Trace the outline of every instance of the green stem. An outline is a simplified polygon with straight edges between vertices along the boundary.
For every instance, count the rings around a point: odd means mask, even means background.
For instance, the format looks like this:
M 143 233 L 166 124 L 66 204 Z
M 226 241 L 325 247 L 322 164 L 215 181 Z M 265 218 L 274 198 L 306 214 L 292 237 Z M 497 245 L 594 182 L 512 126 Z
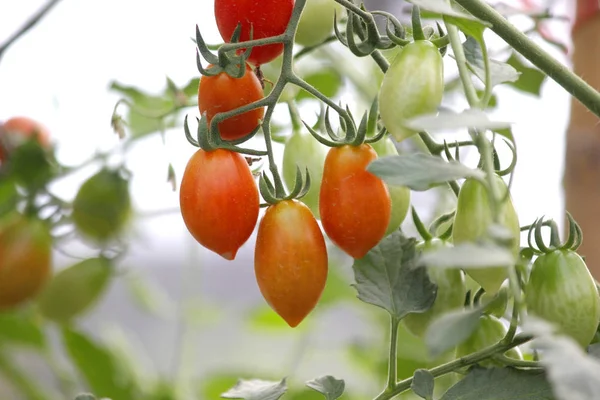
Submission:
M 396 384 L 397 378 L 397 345 L 398 327 L 400 320 L 394 316 L 390 316 L 390 345 L 389 349 L 388 372 L 388 377 L 387 386 L 386 390 L 393 390 Z
M 8 359 L 7 360 L 6 355 L 0 352 L 0 372 L 6 377 L 8 382 L 21 392 L 22 392 L 26 399 L 31 400 L 48 400 L 52 397 L 48 395 L 38 385 L 37 381 L 29 378 L 29 376 L 22 371 Z
M 483 109 L 487 108 L 488 105 L 492 96 L 492 84 L 490 66 L 490 60 L 488 52 L 487 46 L 484 40 L 480 40 L 480 46 L 482 53 L 482 57 L 484 62 L 485 78 L 485 86 L 483 95 L 479 103 L 479 108 Z
M 459 72 L 460 79 L 461 79 L 468 102 L 471 107 L 475 107 L 479 102 L 479 100 L 475 88 L 471 79 L 471 75 L 469 70 L 464 52 L 464 50 L 460 41 L 459 32 L 455 25 L 445 23 L 446 27 L 456 62 Z
M 494 356 L 494 360 L 495 359 L 508 366 L 516 367 L 521 368 L 533 368 L 538 369 L 543 368 L 541 364 L 536 361 L 520 360 L 508 357 L 503 354 L 499 354 Z
M 597 116 L 600 117 L 600 93 L 541 48 L 533 41 L 507 21 L 504 17 L 485 2 L 478 0 L 456 0 L 457 3 L 473 15 L 492 24 L 491 30 L 493 31 L 507 43 L 555 81 Z

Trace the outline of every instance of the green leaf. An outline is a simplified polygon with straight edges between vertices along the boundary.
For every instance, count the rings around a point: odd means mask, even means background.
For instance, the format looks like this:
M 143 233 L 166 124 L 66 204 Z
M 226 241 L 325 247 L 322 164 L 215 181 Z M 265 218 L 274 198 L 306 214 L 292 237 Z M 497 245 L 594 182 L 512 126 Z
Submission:
M 475 268 L 489 268 L 512 265 L 516 262 L 512 253 L 509 249 L 489 244 L 465 242 L 451 247 L 442 247 L 429 251 L 421 256 L 420 263 L 433 267 L 440 268 L 462 268 L 466 269 Z
M 435 358 L 465 341 L 475 330 L 479 324 L 479 318 L 482 314 L 481 308 L 476 308 L 469 310 L 457 310 L 446 313 L 435 319 L 427 329 L 425 335 L 425 340 L 428 347 L 430 355 Z
M 117 363 L 115 358 L 106 348 L 95 342 L 82 333 L 66 327 L 62 331 L 63 341 L 67 352 L 73 364 L 81 374 L 87 383 L 90 390 L 99 396 L 117 399 L 132 399 L 137 397 L 136 385 L 131 376 L 131 374 Z
M 184 94 L 188 96 L 193 98 L 197 97 L 198 93 L 200 78 L 192 78 L 184 87 L 182 90 Z
M 546 75 L 538 69 L 526 66 L 521 59 L 514 51 L 511 56 L 507 61 L 507 63 L 516 69 L 520 74 L 519 80 L 508 83 L 518 90 L 540 96 L 542 83 L 546 80 Z
M 341 74 L 332 68 L 325 68 L 306 76 L 304 80 L 318 90 L 325 96 L 330 98 L 336 96 L 340 89 L 342 84 Z M 313 98 L 313 96 L 304 90 L 300 90 L 296 98 L 297 101 L 308 98 Z
M 46 341 L 44 333 L 40 327 L 35 322 L 30 314 L 23 312 L 5 312 L 0 314 L 0 342 L 7 342 L 13 344 L 31 347 L 41 349 L 45 347 Z
M 369 303 L 387 310 L 394 317 L 400 319 L 412 312 L 423 312 L 431 307 L 436 297 L 437 287 L 429 279 L 428 274 L 425 268 L 416 266 L 417 253 L 415 249 L 416 239 L 412 238 L 406 238 L 400 231 L 396 231 L 382 240 L 379 244 L 369 251 L 365 257 L 355 260 L 353 266 L 356 282 L 354 286 L 358 293 L 358 298 L 364 302 Z
M 484 174 L 481 170 L 469 168 L 458 162 L 452 161 L 448 162 L 439 157 L 428 155 L 424 153 L 413 153 L 402 155 L 381 157 L 370 163 L 367 170 L 381 178 L 388 184 L 394 186 L 405 186 L 416 191 L 425 191 L 432 187 L 446 182 L 469 177 L 480 179 L 484 179 Z
M 419 369 L 415 371 L 411 385 L 411 389 L 419 396 L 425 399 L 432 399 L 434 391 L 434 378 L 432 374 L 427 370 L 423 369 Z
M 237 384 L 231 389 L 221 395 L 224 398 L 252 400 L 278 400 L 287 390 L 286 380 L 285 378 L 278 382 L 268 381 L 256 379 L 248 380 L 239 380 Z
M 409 2 L 425 10 L 446 16 L 453 17 L 465 20 L 476 21 L 482 25 L 490 25 L 486 22 L 482 21 L 468 13 L 457 8 L 453 8 L 450 4 L 444 1 L 436 0 L 409 0 Z
M 327 400 L 335 400 L 339 398 L 344 393 L 345 385 L 344 380 L 337 379 L 332 376 L 326 375 L 328 376 L 323 376 L 310 381 L 306 382 L 306 386 L 318 392 L 323 394 Z
M 510 128 L 513 123 L 505 121 L 496 121 L 490 120 L 485 112 L 477 109 L 468 109 L 459 113 L 448 110 L 440 111 L 436 113 L 422 115 L 411 119 L 406 122 L 406 126 L 411 129 L 418 131 L 425 131 L 429 132 L 453 130 L 466 128 L 484 130 L 496 130 Z
M 467 40 L 463 44 L 465 56 L 469 65 L 476 76 L 485 84 L 485 69 L 482 51 L 480 45 L 476 39 L 472 37 L 467 37 Z M 520 73 L 512 66 L 506 63 L 491 59 L 490 60 L 490 71 L 492 87 L 505 82 L 514 82 L 519 79 Z
M 77 395 L 74 400 L 97 400 L 97 399 L 93 394 L 87 393 L 83 393 L 78 395 Z
M 0 218 L 10 212 L 15 210 L 16 208 L 19 197 L 16 186 L 12 180 L 4 177 L 0 171 Z
M 554 398 L 550 387 L 543 372 L 539 371 L 531 371 L 508 368 L 494 368 L 488 369 L 477 367 L 471 370 L 467 376 L 451 388 L 442 396 L 441 400 L 493 400 L 508 399 L 531 400 L 553 400 Z M 576 397 L 567 397 L 571 400 L 576 400 Z M 585 397 L 589 400 L 595 397 Z
M 454 25 L 464 33 L 478 40 L 482 40 L 484 32 L 487 27 L 492 25 L 488 23 L 480 20 L 476 21 L 462 18 L 458 18 L 453 16 L 444 16 L 444 21 L 453 25 Z

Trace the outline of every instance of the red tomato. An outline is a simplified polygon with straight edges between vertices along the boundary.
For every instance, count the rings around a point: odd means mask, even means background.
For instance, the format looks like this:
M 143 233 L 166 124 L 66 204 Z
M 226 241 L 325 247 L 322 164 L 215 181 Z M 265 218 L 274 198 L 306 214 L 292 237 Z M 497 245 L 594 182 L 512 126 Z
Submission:
M 368 143 L 357 146 L 346 145 L 339 147 L 331 148 L 326 158 L 321 187 L 319 204 L 321 219 L 325 232 L 334 243 L 348 254 L 355 258 L 361 258 L 384 237 L 391 217 L 391 199 L 387 187 L 383 181 L 366 170 L 369 163 L 377 158 L 377 153 Z
M 208 152 L 200 149 L 192 156 L 187 165 L 182 180 L 180 190 L 180 203 L 182 216 L 187 228 L 195 239 L 203 246 L 229 260 L 233 260 L 238 250 L 248 239 L 252 233 L 257 222 L 259 210 L 259 193 L 247 162 L 240 154 L 228 150 L 220 149 Z
M 0 310 L 14 307 L 36 296 L 50 277 L 52 254 L 52 242 L 49 230 L 42 221 L 16 214 L 2 220 L 0 227 Z
M 253 39 L 258 39 L 276 36 L 285 32 L 291 17 L 294 4 L 294 0 L 215 0 L 214 9 L 218 29 L 224 41 L 229 42 L 234 31 L 240 22 L 242 26 L 240 41 L 246 41 L 250 39 L 250 31 L 252 26 Z M 274 59 L 283 52 L 283 43 L 276 43 L 253 48 L 248 61 L 255 65 L 262 65 Z
M 27 117 L 14 117 L 7 120 L 2 124 L 0 126 L 0 135 L 4 136 L 0 140 L 0 163 L 6 159 L 7 149 L 3 147 L 3 143 L 13 146 L 18 145 L 20 141 L 27 139 L 34 135 L 40 144 L 45 147 L 49 147 L 50 143 L 50 134 L 46 127 L 43 126 L 39 123 Z
M 201 76 L 198 94 L 198 102 L 200 113 L 206 112 L 209 125 L 213 117 L 218 113 L 230 111 L 259 100 L 264 96 L 261 83 L 247 63 L 246 72 L 242 78 L 234 78 L 223 72 L 214 76 Z M 264 115 L 264 107 L 254 109 L 222 121 L 218 126 L 220 136 L 226 140 L 234 140 L 242 138 L 252 132 L 259 124 Z
M 258 285 L 263 296 L 270 306 L 292 327 L 297 326 L 315 307 L 324 289 L 328 271 L 328 257 L 324 239 L 316 220 L 307 206 L 297 200 L 285 200 L 269 207 L 259 225 L 255 254 L 255 272 Z

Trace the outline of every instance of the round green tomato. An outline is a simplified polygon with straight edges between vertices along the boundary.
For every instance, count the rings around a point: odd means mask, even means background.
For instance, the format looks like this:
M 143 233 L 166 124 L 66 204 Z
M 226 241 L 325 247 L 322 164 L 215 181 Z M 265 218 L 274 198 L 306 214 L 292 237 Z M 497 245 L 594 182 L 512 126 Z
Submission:
M 427 269 L 429 277 L 433 283 L 437 284 L 437 293 L 435 301 L 432 307 L 428 310 L 422 313 L 412 313 L 406 316 L 403 320 L 406 327 L 410 332 L 417 336 L 422 337 L 432 320 L 441 315 L 449 311 L 463 307 L 465 299 L 466 290 L 464 274 L 460 269 L 452 269 L 429 267 Z M 425 252 L 445 246 L 449 246 L 446 242 L 435 238 L 434 240 L 421 243 L 416 248 L 422 252 Z
M 97 242 L 105 242 L 116 237 L 123 231 L 131 215 L 131 203 L 128 180 L 124 178 L 119 170 L 103 169 L 82 184 L 73 202 L 72 219 L 77 229 L 86 237 Z
M 283 178 L 286 185 L 290 190 L 294 187 L 298 165 L 304 177 L 306 169 L 309 171 L 311 184 L 308 193 L 299 200 L 308 206 L 316 218 L 320 219 L 319 206 L 319 193 L 322 180 L 325 160 L 327 154 L 328 148 L 315 139 L 308 132 L 298 131 L 293 133 L 286 143 L 283 156 Z
M 507 329 L 501 320 L 493 316 L 484 314 L 480 318 L 478 327 L 468 339 L 457 347 L 457 358 L 463 357 L 495 344 L 502 340 L 507 333 Z M 522 360 L 522 355 L 519 349 L 515 347 L 509 350 L 505 354 L 506 356 L 517 360 Z M 503 364 L 492 359 L 487 359 L 479 364 L 485 367 L 490 367 L 494 366 L 503 367 Z
M 525 295 L 528 312 L 544 319 L 554 324 L 565 334 L 570 336 L 583 346 L 587 346 L 595 335 L 600 319 L 600 298 L 594 280 L 582 258 L 576 252 L 569 250 L 558 250 L 539 256 L 533 264 L 529 280 L 525 288 Z
M 95 258 L 82 261 L 57 273 L 51 280 L 41 293 L 37 301 L 42 316 L 59 323 L 66 323 L 87 311 L 97 302 L 106 289 L 112 275 L 113 269 L 109 260 L 102 258 Z
M 401 141 L 413 135 L 417 132 L 404 126 L 407 120 L 422 115 L 436 112 L 441 103 L 444 90 L 443 60 L 438 48 L 430 42 L 425 40 L 418 40 L 405 46 L 394 59 L 385 75 L 379 91 L 379 100 L 380 114 L 384 125 L 397 141 Z
M 307 0 L 300 19 L 298 25 L 295 38 L 295 42 L 302 46 L 313 46 L 323 42 L 333 32 L 334 14 L 337 14 L 338 21 L 343 8 L 333 0 Z
M 410 204 L 410 199 L 411 193 L 409 188 L 402 186 L 392 186 L 386 184 L 392 201 L 392 208 L 390 221 L 386 232 L 386 236 L 397 230 L 403 222 L 407 215 Z M 379 157 L 398 155 L 397 150 L 393 142 L 389 137 L 385 137 L 385 138 L 370 144 L 377 153 Z
M 264 95 L 268 96 L 271 92 L 273 88 L 280 76 L 282 67 L 283 57 L 282 55 L 276 58 L 272 61 L 266 64 L 261 65 L 261 71 L 265 79 L 264 86 Z M 293 100 L 298 94 L 300 90 L 298 86 L 291 84 L 287 84 L 282 92 L 278 101 L 281 102 L 287 102 Z
M 483 184 L 474 178 L 465 179 L 459 193 L 452 235 L 454 244 L 466 242 L 473 242 L 485 238 L 488 234 L 488 229 L 492 223 L 493 219 L 488 192 Z M 507 265 L 488 268 L 471 268 L 464 270 L 487 292 L 494 295 L 508 276 Z M 509 195 L 501 206 L 499 223 L 508 229 L 514 237 L 512 248 L 514 255 L 518 257 L 520 246 L 520 227 L 517 214 Z M 507 191 L 507 187 L 502 178 L 496 175 L 495 180 L 497 190 L 502 197 Z

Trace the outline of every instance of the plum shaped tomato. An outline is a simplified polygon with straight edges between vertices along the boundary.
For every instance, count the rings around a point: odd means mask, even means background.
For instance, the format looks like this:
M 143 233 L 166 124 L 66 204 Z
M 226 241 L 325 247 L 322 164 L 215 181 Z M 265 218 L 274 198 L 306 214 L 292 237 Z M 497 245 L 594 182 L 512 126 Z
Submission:
M 201 76 L 198 92 L 198 102 L 200 114 L 206 112 L 209 125 L 216 114 L 233 110 L 259 100 L 264 97 L 261 83 L 247 63 L 244 76 L 240 78 L 234 78 L 223 72 L 213 76 Z M 264 115 L 264 108 L 260 107 L 224 120 L 218 124 L 219 134 L 223 140 L 237 140 L 251 133 L 259 124 Z M 208 70 L 213 66 L 209 65 Z
M 384 237 L 391 218 L 391 198 L 386 185 L 382 180 L 366 170 L 371 161 L 377 159 L 377 152 L 368 144 L 362 144 L 358 146 L 345 145 L 330 149 L 326 158 L 321 186 L 319 203 L 320 213 L 323 228 L 331 240 L 340 248 L 354 258 L 361 258 Z
M 39 123 L 27 117 L 19 117 L 10 118 L 0 125 L 0 163 L 6 159 L 7 155 L 10 150 L 29 138 L 35 136 L 36 140 L 45 148 L 49 147 L 50 143 L 50 135 L 46 127 L 43 126 Z
M 15 213 L 9 216 L 4 217 L 0 223 L 0 311 L 14 307 L 35 297 L 44 286 L 50 277 L 52 256 L 52 241 L 49 229 L 42 221 Z
M 250 33 L 252 29 L 252 39 L 258 39 L 276 36 L 285 32 L 291 17 L 294 4 L 294 0 L 215 0 L 214 11 L 218 29 L 224 41 L 229 43 L 236 27 L 241 24 L 240 42 L 250 40 Z M 248 62 L 258 66 L 266 63 L 274 59 L 283 52 L 283 43 L 278 43 L 253 47 Z
M 259 193 L 246 159 L 238 153 L 223 149 L 208 151 L 200 149 L 190 159 L 185 169 L 180 188 L 180 206 L 184 223 L 194 238 L 203 246 L 229 260 L 233 260 L 238 250 L 250 237 L 258 220 L 259 208 Z
M 328 271 L 328 259 L 325 241 L 316 220 L 307 206 L 297 200 L 284 200 L 268 208 L 259 225 L 254 259 L 256 279 L 260 290 L 267 303 L 292 327 L 297 326 L 315 307 L 324 289 Z

